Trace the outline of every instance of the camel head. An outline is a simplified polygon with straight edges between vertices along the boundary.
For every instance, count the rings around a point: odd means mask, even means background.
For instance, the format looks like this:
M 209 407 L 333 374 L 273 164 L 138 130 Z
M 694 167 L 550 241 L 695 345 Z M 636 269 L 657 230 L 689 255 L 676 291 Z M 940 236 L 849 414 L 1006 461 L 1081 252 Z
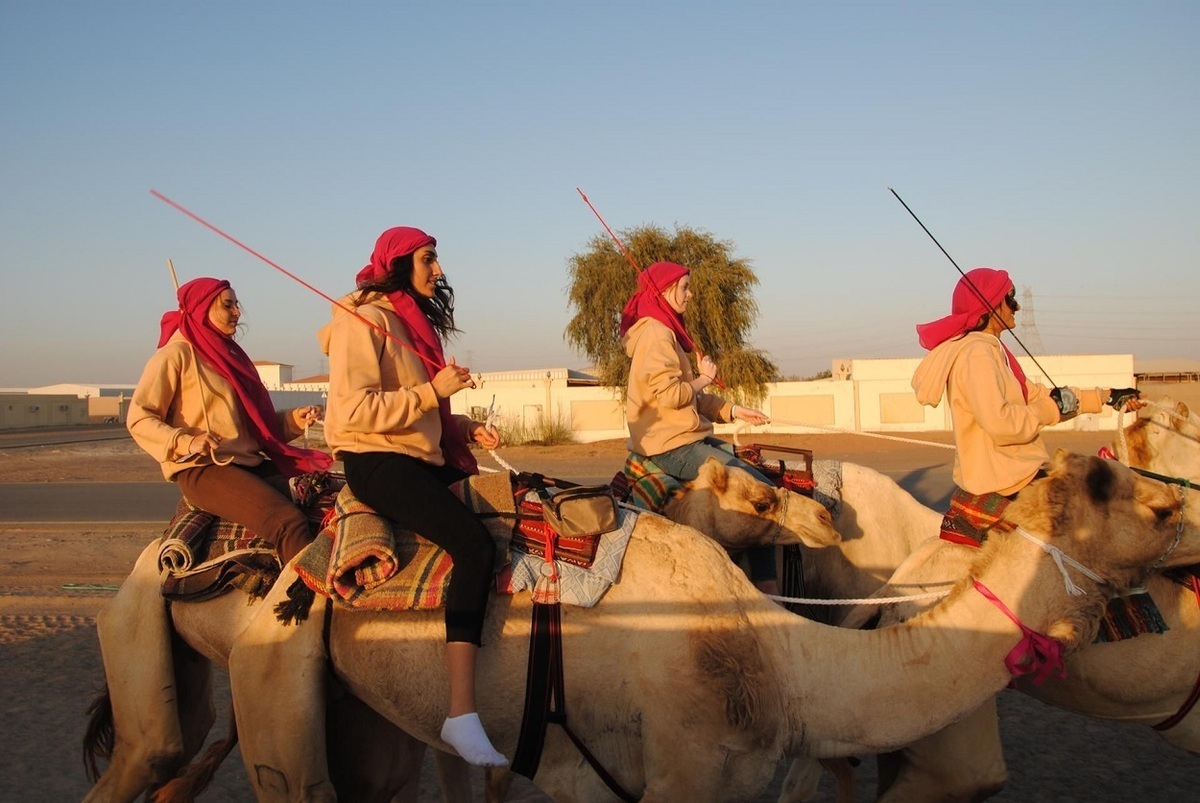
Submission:
M 1152 567 L 1159 566 L 1165 558 L 1178 565 L 1195 561 L 1200 542 L 1200 533 L 1193 529 L 1190 535 L 1180 529 L 1180 496 L 1167 485 L 1141 476 L 1116 461 L 1059 451 L 1053 456 L 1048 476 L 1029 484 L 1006 510 L 1003 518 L 1036 538 L 1057 548 L 1096 578 L 1090 579 L 1077 565 L 1066 569 L 1072 583 L 1099 590 L 1101 594 L 1064 595 L 1061 609 L 1044 632 L 1071 651 L 1093 640 L 1107 596 L 1118 594 L 1140 583 Z M 987 565 L 986 559 L 972 567 L 972 575 Z M 1012 532 L 1002 538 L 1021 540 L 1021 535 Z
M 1139 583 L 1150 569 L 1192 564 L 1200 559 L 1200 531 L 1193 527 L 1181 527 L 1181 495 L 1173 486 L 1144 477 L 1115 461 L 1059 450 L 1053 457 L 1048 477 L 1030 484 L 1007 510 L 1004 518 L 1031 532 L 1051 536 L 1051 542 L 1106 580 L 1117 592 Z
M 1172 477 L 1181 477 L 1200 482 L 1200 419 L 1193 415 L 1186 404 L 1174 402 L 1168 395 L 1159 400 L 1162 407 L 1171 409 L 1159 409 L 1151 417 L 1138 419 L 1125 430 L 1129 464 Z
M 696 479 L 688 483 L 666 506 L 666 515 L 675 521 L 698 529 L 728 549 L 742 549 L 754 546 L 777 544 L 802 544 L 817 548 L 840 542 L 842 536 L 833 528 L 831 515 L 820 503 L 798 494 L 761 482 L 742 469 L 725 465 L 715 458 L 709 458 L 701 468 Z

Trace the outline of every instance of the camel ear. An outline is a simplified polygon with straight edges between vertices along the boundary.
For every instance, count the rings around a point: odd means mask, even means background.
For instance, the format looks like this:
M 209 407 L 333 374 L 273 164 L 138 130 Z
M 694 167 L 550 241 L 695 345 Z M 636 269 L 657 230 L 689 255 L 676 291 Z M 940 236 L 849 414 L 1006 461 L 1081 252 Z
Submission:
M 1111 499 L 1117 486 L 1117 478 L 1114 470 L 1109 461 L 1096 457 L 1089 457 L 1086 476 L 1086 486 L 1090 499 L 1097 504 L 1105 504 Z
M 723 493 L 728 485 L 728 474 L 726 466 L 714 457 L 709 457 L 700 468 L 697 479 L 703 479 L 706 485 L 710 487 L 717 493 Z
M 1052 456 L 1050 464 L 1050 471 L 1056 473 L 1069 471 L 1069 453 L 1065 450 L 1061 448 L 1057 448 Z
M 1183 402 L 1177 402 L 1175 410 L 1178 417 L 1172 419 L 1172 423 L 1175 429 L 1181 430 L 1186 422 L 1190 420 L 1190 408 Z

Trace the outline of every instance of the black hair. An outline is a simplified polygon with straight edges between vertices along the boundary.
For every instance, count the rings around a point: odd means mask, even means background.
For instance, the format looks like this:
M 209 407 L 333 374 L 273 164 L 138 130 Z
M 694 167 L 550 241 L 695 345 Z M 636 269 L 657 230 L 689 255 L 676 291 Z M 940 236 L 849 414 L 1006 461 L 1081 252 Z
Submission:
M 355 302 L 356 306 L 363 303 L 366 295 L 373 292 L 387 295 L 394 292 L 403 291 L 413 298 L 421 310 L 430 321 L 443 343 L 447 342 L 460 331 L 454 323 L 454 291 L 443 278 L 436 281 L 433 299 L 414 292 L 412 278 L 414 267 L 413 253 L 393 258 L 390 264 L 388 274 L 382 279 L 365 283 L 359 287 L 360 292 Z

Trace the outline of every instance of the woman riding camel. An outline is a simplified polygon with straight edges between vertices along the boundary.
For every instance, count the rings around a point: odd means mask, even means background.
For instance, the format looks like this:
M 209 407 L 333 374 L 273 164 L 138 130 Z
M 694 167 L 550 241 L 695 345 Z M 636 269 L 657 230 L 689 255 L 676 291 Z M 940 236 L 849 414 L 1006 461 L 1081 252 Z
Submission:
M 446 550 L 454 563 L 446 598 L 446 656 L 449 672 L 450 703 L 440 736 L 468 762 L 483 766 L 507 766 L 507 759 L 492 746 L 476 711 L 475 670 L 496 556 L 494 540 L 482 524 L 447 487 L 479 470 L 468 445 L 471 440 L 489 450 L 499 446 L 499 434 L 483 424 L 450 412 L 449 397 L 474 384 L 468 369 L 445 359 L 442 343 L 455 333 L 453 289 L 445 282 L 433 237 L 416 228 L 395 227 L 379 236 L 370 263 L 357 275 L 357 290 L 333 307 L 333 321 L 318 334 L 330 365 L 330 385 L 325 429 L 327 442 L 344 464 L 347 482 L 356 497 L 398 526 L 417 533 Z
M 921 405 L 937 406 L 944 395 L 949 401 L 956 447 L 953 475 L 956 488 L 942 526 L 942 537 L 949 541 L 978 543 L 1012 497 L 1042 473 L 1049 456 L 1040 434 L 1042 429 L 1083 413 L 1099 413 L 1103 404 L 1137 410 L 1145 405 L 1135 388 L 1114 389 L 1059 387 L 1051 389 L 1028 379 L 1015 357 L 998 337 L 1015 326 L 1015 314 L 1019 309 L 1014 285 L 1006 271 L 981 266 L 968 272 L 954 287 L 951 315 L 916 327 L 921 346 L 930 351 L 915 371 L 911 384 Z
M 159 462 L 166 479 L 176 482 L 187 501 L 205 511 L 240 524 L 274 545 L 284 566 L 314 537 L 305 514 L 292 502 L 287 480 L 302 473 L 327 469 L 333 461 L 327 454 L 288 445 L 312 422 L 320 419 L 321 407 L 312 405 L 277 412 L 251 360 L 233 338 L 242 312 L 229 281 L 199 277 L 182 285 L 177 292 L 179 307 L 162 315 L 159 349 L 147 363 L 130 402 L 126 425 L 137 444 Z
M 626 414 L 630 437 L 626 446 L 630 452 L 650 458 L 667 473 L 685 482 L 696 478 L 704 462 L 712 456 L 724 464 L 746 470 L 763 483 L 771 482 L 753 467 L 736 457 L 729 445 L 713 436 L 713 422 L 745 421 L 751 424 L 765 424 L 770 419 L 761 411 L 737 405 L 704 390 L 716 381 L 718 371 L 716 363 L 707 355 L 699 356 L 699 373 L 695 372 L 687 355 L 695 351 L 694 343 L 687 330 L 682 316 L 692 298 L 689 268 L 674 263 L 657 261 L 638 275 L 638 289 L 623 308 L 619 329 L 626 354 L 631 360 L 627 391 Z M 773 547 L 760 547 L 749 550 L 751 580 L 762 590 L 777 594 Z

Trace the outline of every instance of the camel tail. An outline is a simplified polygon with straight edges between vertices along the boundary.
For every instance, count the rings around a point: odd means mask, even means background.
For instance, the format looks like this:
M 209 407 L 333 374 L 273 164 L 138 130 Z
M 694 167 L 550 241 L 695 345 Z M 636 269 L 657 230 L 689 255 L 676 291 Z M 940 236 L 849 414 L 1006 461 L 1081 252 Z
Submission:
M 114 747 L 115 731 L 111 698 L 107 684 L 86 709 L 85 715 L 89 717 L 83 740 L 82 756 L 86 775 L 89 781 L 93 783 L 97 782 L 101 774 L 98 762 L 102 759 L 111 759 Z
M 225 738 L 210 745 L 201 756 L 182 769 L 177 776 L 157 790 L 150 799 L 152 803 L 192 803 L 201 792 L 209 786 L 219 767 L 238 743 L 238 735 L 236 722 L 231 708 L 229 732 Z

